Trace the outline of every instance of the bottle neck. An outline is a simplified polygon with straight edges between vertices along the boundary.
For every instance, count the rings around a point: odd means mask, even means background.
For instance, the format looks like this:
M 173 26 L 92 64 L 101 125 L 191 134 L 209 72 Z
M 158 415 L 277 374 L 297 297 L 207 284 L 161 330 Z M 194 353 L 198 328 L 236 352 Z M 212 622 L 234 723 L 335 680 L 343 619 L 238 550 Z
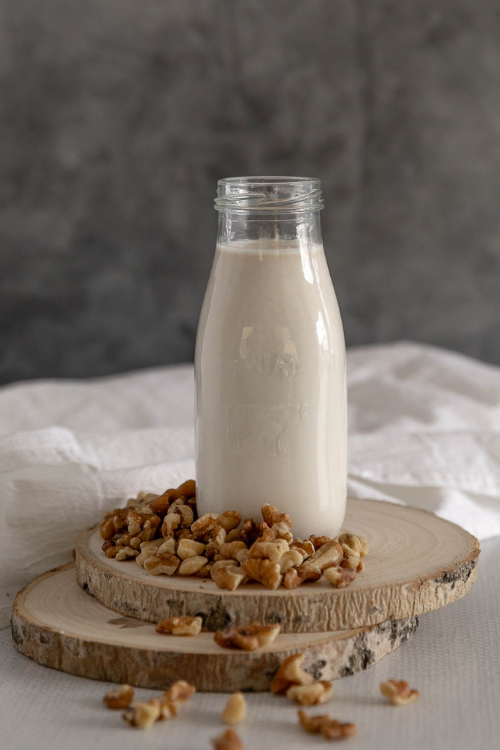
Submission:
M 322 244 L 320 210 L 302 211 L 289 211 L 283 212 L 267 212 L 263 213 L 256 211 L 241 212 L 237 211 L 223 211 L 219 213 L 217 244 L 221 246 L 236 246 L 251 242 L 254 248 L 266 249 L 275 246 L 276 248 L 291 245 L 305 250 Z

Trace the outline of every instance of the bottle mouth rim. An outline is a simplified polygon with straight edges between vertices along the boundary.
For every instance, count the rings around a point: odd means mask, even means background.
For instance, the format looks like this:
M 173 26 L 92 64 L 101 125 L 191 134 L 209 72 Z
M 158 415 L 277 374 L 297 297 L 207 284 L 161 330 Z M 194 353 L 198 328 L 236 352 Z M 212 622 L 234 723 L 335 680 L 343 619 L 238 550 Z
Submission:
M 246 177 L 232 177 L 220 179 L 217 184 L 217 194 L 215 200 L 215 209 L 219 211 L 254 212 L 267 212 L 302 211 L 321 210 L 324 206 L 320 180 L 316 178 L 284 176 L 250 176 Z

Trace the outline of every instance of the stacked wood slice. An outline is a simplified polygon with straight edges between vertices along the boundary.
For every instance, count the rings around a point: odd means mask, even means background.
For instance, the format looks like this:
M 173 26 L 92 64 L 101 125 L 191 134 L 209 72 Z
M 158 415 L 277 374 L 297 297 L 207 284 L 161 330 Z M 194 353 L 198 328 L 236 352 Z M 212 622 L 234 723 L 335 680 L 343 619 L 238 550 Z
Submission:
M 478 541 L 462 529 L 431 514 L 410 507 L 369 500 L 349 500 L 345 529 L 367 540 L 369 552 L 363 569 L 348 588 L 337 588 L 323 577 L 293 589 L 267 587 L 259 582 L 243 582 L 234 590 L 220 589 L 211 577 L 176 575 L 152 575 L 134 561 L 135 555 L 125 562 L 106 555 L 99 527 L 84 532 L 76 542 L 76 563 L 38 577 L 17 595 L 12 622 L 14 642 L 20 651 L 44 665 L 91 678 L 162 689 L 181 676 L 203 691 L 267 690 L 280 663 L 292 653 L 304 653 L 304 668 L 318 680 L 336 679 L 372 665 L 406 641 L 417 628 L 418 615 L 443 606 L 466 595 L 477 578 Z M 214 640 L 214 632 L 255 622 L 280 624 L 280 633 L 271 645 L 249 652 L 221 648 Z M 156 633 L 155 624 L 165 618 L 179 616 L 200 617 L 204 630 L 193 638 Z M 140 542 L 152 541 L 165 521 L 166 511 L 149 539 Z M 197 519 L 193 493 L 187 506 L 193 509 L 191 524 Z M 170 502 L 186 496 L 184 483 Z M 115 541 L 125 530 L 120 528 L 105 541 Z M 164 495 L 138 499 L 147 504 Z M 144 532 L 144 523 L 136 531 Z

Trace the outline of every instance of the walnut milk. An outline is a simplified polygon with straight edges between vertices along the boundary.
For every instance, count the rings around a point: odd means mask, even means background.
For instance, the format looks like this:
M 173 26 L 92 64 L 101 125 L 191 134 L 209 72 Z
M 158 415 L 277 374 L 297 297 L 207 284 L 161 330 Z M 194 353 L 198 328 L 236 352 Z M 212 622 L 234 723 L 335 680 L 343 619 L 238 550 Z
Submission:
M 346 460 L 347 444 L 345 346 L 341 319 L 322 244 L 320 214 L 323 203 L 319 179 L 284 177 L 250 177 L 219 180 L 215 206 L 219 212 L 218 235 L 215 257 L 199 323 L 195 359 L 197 412 L 196 423 L 196 459 L 198 512 L 203 513 L 237 509 L 245 517 L 259 518 L 262 504 L 271 503 L 292 516 L 294 534 L 303 538 L 315 533 L 338 535 L 344 518 L 346 498 Z

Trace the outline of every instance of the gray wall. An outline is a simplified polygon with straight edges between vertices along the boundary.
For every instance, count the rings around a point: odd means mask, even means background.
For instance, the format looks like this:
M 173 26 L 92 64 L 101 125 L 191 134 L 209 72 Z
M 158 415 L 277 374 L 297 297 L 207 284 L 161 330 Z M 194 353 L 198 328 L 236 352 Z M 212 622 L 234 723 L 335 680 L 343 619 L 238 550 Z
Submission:
M 87 376 L 192 359 L 197 318 L 212 259 L 216 222 L 212 201 L 218 177 L 243 174 L 294 174 L 321 177 L 327 206 L 323 214 L 325 243 L 350 345 L 409 338 L 453 348 L 500 363 L 499 307 L 500 249 L 500 6 L 493 0 L 171 0 L 0 0 L 0 381 L 43 376 Z

